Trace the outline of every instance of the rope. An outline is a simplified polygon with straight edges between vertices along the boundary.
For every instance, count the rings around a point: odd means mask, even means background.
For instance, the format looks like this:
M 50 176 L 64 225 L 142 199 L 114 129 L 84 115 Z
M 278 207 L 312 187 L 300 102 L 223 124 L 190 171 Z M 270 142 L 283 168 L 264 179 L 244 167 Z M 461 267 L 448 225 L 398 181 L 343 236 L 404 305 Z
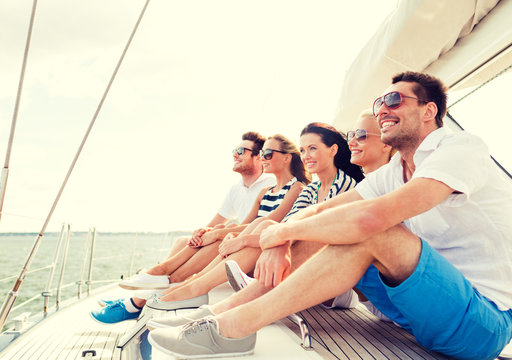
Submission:
M 463 96 L 453 103 L 448 106 L 447 110 L 451 108 L 455 105 L 463 100 L 478 90 L 492 81 L 499 77 L 512 68 L 512 64 L 502 70 L 486 81 L 481 84 L 477 87 Z
M 9 139 L 7 147 L 2 177 L 2 182 L 0 185 L 0 219 L 1 217 L 1 211 L 3 207 L 5 191 L 6 189 L 10 160 L 16 126 L 24 80 L 28 56 L 31 40 L 33 27 L 37 5 L 37 0 L 33 0 L 32 10 L 24 53 L 17 93 L 11 126 Z
M 30 265 L 38 249 L 43 235 L 63 192 L 69 178 L 85 144 L 104 102 L 124 58 L 145 12 L 150 0 L 147 0 L 132 31 L 125 47 L 108 84 L 86 132 L 67 173 L 50 210 L 38 236 L 35 241 L 31 251 L 10 294 L 8 296 L 0 312 L 0 329 L 4 324 L 7 316 L 15 300 L 17 292 L 22 283 Z

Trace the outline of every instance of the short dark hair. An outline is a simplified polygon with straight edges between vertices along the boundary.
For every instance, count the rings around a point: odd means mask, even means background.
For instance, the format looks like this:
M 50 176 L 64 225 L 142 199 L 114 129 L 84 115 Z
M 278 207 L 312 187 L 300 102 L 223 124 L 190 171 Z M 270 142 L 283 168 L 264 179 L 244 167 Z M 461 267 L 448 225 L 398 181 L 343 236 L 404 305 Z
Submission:
M 251 131 L 247 132 L 242 135 L 242 140 L 246 140 L 254 142 L 253 155 L 258 155 L 263 146 L 266 139 L 265 137 L 257 132 Z
M 420 99 L 435 103 L 438 109 L 435 119 L 438 127 L 443 127 L 443 119 L 446 113 L 447 97 L 446 93 L 447 89 L 440 79 L 428 74 L 416 72 L 406 71 L 393 76 L 392 83 L 394 84 L 401 81 L 415 83 L 413 90 L 414 94 Z

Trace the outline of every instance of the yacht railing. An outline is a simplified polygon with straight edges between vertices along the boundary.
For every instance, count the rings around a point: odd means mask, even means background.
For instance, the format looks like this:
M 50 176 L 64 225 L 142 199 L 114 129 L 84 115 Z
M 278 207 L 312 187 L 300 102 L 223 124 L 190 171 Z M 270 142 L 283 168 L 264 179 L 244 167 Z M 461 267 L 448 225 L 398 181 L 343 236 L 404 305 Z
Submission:
M 122 258 L 126 259 L 126 254 L 120 254 L 111 256 L 95 257 L 96 233 L 96 228 L 89 229 L 83 252 L 82 262 L 79 279 L 68 283 L 64 284 L 64 278 L 67 266 L 69 248 L 71 240 L 71 226 L 68 224 L 62 226 L 58 239 L 57 245 L 54 251 L 52 263 L 26 272 L 26 275 L 48 270 L 48 277 L 47 282 L 43 291 L 23 301 L 15 306 L 7 307 L 5 305 L 8 301 L 10 297 L 17 296 L 17 294 L 8 294 L 5 300 L 4 305 L 0 312 L 0 318 L 6 319 L 12 313 L 22 308 L 36 300 L 43 298 L 43 303 L 42 316 L 46 317 L 50 308 L 50 299 L 55 294 L 55 310 L 59 310 L 61 303 L 63 291 L 73 286 L 77 286 L 76 299 L 81 299 L 85 284 L 87 297 L 89 296 L 93 285 L 112 283 L 119 281 L 119 278 L 109 279 L 94 280 L 92 275 L 94 267 L 94 263 L 103 263 L 107 260 L 118 258 Z M 129 269 L 130 274 L 133 272 L 135 255 L 137 247 L 138 234 L 133 238 L 133 244 L 130 258 Z M 162 254 L 162 250 L 169 249 L 169 246 L 159 248 L 152 248 L 144 247 L 144 250 L 138 250 L 141 255 L 145 255 L 153 253 Z M 56 287 L 52 287 L 57 268 L 58 259 L 61 257 L 60 270 Z M 18 277 L 14 275 L 0 279 L 0 283 L 11 281 Z M 168 240 L 167 234 L 163 237 Z

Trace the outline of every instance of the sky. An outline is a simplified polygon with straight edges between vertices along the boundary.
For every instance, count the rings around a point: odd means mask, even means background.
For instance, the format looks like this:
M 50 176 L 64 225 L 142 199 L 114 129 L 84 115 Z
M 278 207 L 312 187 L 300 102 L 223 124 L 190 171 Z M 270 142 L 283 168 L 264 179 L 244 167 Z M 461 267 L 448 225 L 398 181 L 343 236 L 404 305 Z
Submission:
M 153 231 L 192 230 L 204 225 L 214 216 L 230 186 L 241 178 L 232 171 L 232 149 L 238 145 L 242 133 L 254 129 L 267 136 L 280 133 L 297 142 L 300 130 L 311 121 L 333 121 L 345 73 L 360 50 L 384 19 L 396 6 L 397 0 L 352 1 L 330 0 L 310 1 L 297 0 L 267 1 L 221 0 L 217 1 L 199 0 L 186 1 L 152 0 L 49 225 L 48 231 L 58 230 L 63 222 L 70 223 L 74 231 L 95 227 L 99 231 Z M 36 232 L 40 230 L 145 1 L 139 0 L 45 0 L 38 3 L 12 154 L 0 232 Z M 0 4 L 0 159 L 4 162 L 33 0 L 3 0 Z

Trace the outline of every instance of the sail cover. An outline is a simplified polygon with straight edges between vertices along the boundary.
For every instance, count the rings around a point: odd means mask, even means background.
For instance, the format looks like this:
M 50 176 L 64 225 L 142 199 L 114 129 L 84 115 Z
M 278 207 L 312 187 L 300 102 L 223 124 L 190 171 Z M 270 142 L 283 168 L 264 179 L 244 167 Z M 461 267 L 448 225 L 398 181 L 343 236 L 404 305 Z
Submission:
M 512 42 L 512 28 L 509 17 L 512 12 L 512 1 L 486 0 L 399 0 L 396 10 L 387 17 L 374 35 L 361 51 L 349 69 L 345 77 L 334 125 L 342 130 L 350 127 L 361 111 L 369 108 L 373 100 L 388 86 L 393 75 L 403 71 L 424 71 L 439 77 L 450 87 L 463 85 L 480 66 L 489 61 L 497 54 L 506 52 L 510 63 L 511 52 L 504 51 Z M 487 69 L 482 72 L 493 73 Z

